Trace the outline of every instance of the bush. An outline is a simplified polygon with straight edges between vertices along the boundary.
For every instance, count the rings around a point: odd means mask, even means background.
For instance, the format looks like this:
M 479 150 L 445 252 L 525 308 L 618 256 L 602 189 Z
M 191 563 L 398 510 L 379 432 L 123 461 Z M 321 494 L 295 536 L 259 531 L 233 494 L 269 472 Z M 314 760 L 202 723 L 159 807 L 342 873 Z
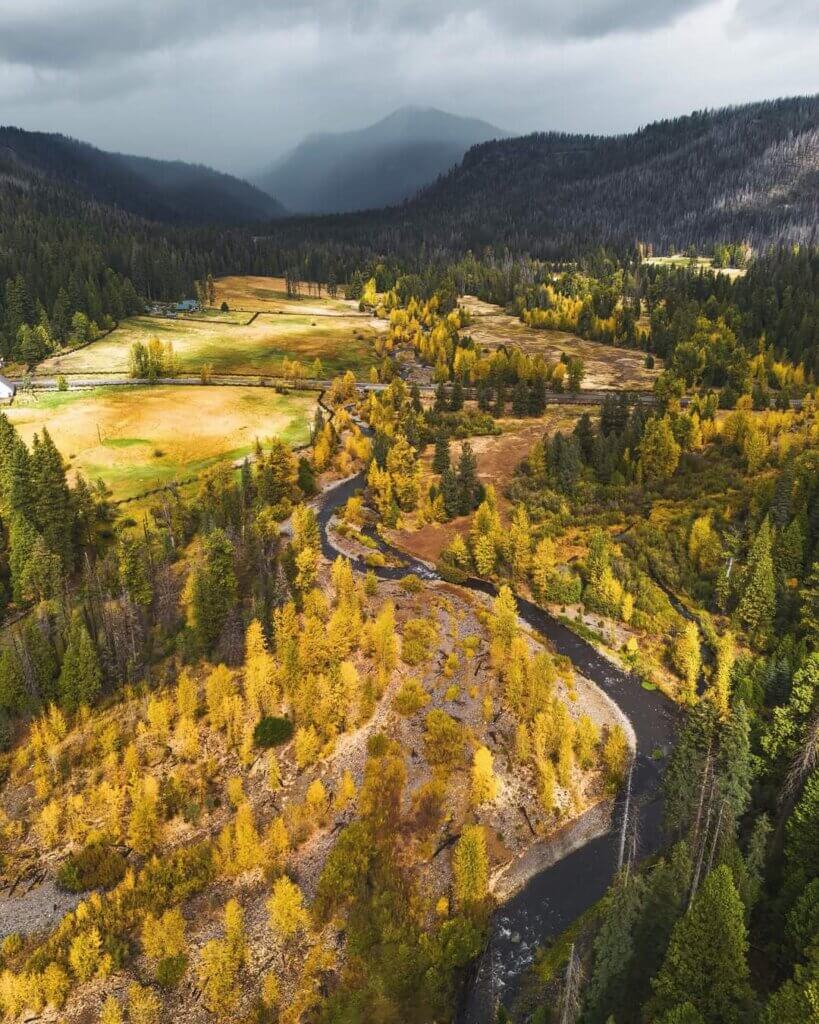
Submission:
M 394 708 L 400 714 L 408 716 L 413 714 L 427 704 L 430 698 L 418 679 L 410 678 L 404 682 L 394 698 Z
M 433 765 L 452 767 L 462 758 L 465 739 L 463 727 L 450 716 L 439 709 L 434 709 L 427 714 L 424 738 L 427 760 Z
M 442 560 L 437 563 L 436 568 L 442 580 L 446 582 L 457 584 L 463 584 L 468 577 L 468 574 L 458 567 L 448 562 Z
M 554 573 L 549 578 L 544 595 L 546 601 L 558 604 L 575 604 L 580 600 L 582 591 L 582 583 L 579 577 L 562 573 Z
M 93 889 L 110 889 L 121 881 L 125 874 L 127 866 L 125 859 L 121 854 L 106 843 L 91 843 L 77 854 L 69 856 L 58 871 L 57 882 L 62 889 L 74 893 L 78 893 Z
M 367 754 L 371 757 L 381 757 L 385 756 L 390 746 L 389 738 L 383 733 L 379 732 L 370 735 L 367 741 Z
M 428 620 L 419 618 L 413 618 L 407 620 L 404 626 L 401 657 L 405 663 L 414 666 L 426 661 L 431 655 L 438 638 L 438 630 L 436 624 Z
M 187 968 L 187 957 L 183 954 L 172 957 L 166 957 L 159 961 L 156 970 L 156 978 L 159 985 L 165 988 L 170 988 L 176 986 L 181 980 Z
M 257 724 L 254 731 L 254 744 L 259 747 L 268 748 L 281 745 L 289 741 L 293 737 L 294 727 L 292 721 L 284 717 L 268 716 L 261 719 Z

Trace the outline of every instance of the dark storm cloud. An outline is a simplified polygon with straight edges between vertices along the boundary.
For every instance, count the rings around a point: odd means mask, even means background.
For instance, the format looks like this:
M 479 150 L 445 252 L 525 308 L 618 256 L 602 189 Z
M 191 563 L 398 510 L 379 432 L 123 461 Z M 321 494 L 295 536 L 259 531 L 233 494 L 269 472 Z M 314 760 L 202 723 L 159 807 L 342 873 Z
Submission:
M 64 132 L 110 149 L 201 161 L 241 174 L 262 168 L 309 132 L 363 127 L 405 104 L 427 105 L 482 118 L 512 133 L 546 129 L 604 132 L 627 131 L 654 119 L 705 107 L 816 90 L 815 54 L 819 49 L 819 0 L 229 0 L 0 0 L 0 121 L 34 129 Z
M 0 59 L 43 69 L 71 68 L 86 64 L 103 64 L 151 51 L 181 48 L 194 42 L 245 29 L 278 29 L 301 24 L 346 27 L 369 35 L 389 32 L 423 33 L 470 16 L 484 19 L 496 31 L 513 35 L 536 33 L 552 38 L 595 38 L 623 30 L 643 31 L 669 22 L 706 0 L 586 0 L 582 3 L 559 0 L 526 0 L 512 5 L 496 0 L 458 0 L 445 4 L 431 0 L 368 0 L 352 3 L 330 0 L 278 0 L 273 4 L 255 0 L 154 0 L 71 0 L 34 0 L 0 7 Z

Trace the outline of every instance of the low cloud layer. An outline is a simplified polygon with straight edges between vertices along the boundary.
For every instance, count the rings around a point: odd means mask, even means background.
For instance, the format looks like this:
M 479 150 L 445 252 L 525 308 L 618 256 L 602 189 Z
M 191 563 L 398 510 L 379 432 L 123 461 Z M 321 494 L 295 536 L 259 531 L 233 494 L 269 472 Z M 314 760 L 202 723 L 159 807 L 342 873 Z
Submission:
M 32 0 L 0 6 L 0 117 L 4 123 L 71 134 L 106 148 L 203 161 L 239 173 L 262 167 L 309 131 L 357 128 L 409 102 L 485 118 L 514 133 L 549 128 L 614 132 L 695 108 L 816 90 L 815 54 L 819 48 L 819 6 L 815 0 L 483 0 L 247 0 L 139 0 L 70 0 Z

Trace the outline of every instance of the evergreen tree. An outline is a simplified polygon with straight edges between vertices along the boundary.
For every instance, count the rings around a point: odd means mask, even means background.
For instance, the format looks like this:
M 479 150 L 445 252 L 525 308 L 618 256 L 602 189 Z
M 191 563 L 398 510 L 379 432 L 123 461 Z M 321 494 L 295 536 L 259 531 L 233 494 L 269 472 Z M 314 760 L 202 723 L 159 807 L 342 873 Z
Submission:
M 468 514 L 474 507 L 478 491 L 477 468 L 477 462 L 469 442 L 463 441 L 458 463 L 457 480 L 459 492 L 459 511 L 461 515 Z
M 451 466 L 449 436 L 444 428 L 440 428 L 436 434 L 434 456 L 433 455 L 432 467 L 434 472 L 442 475 Z
M 794 891 L 819 876 L 819 768 L 816 768 L 808 778 L 800 799 L 789 819 L 787 825 L 785 850 L 788 876 L 791 888 Z
M 450 519 L 459 515 L 461 506 L 461 493 L 455 473 L 449 466 L 443 473 L 441 479 L 441 492 L 444 504 L 445 511 Z
M 463 387 L 460 380 L 456 380 L 453 385 L 451 391 L 449 406 L 450 411 L 455 412 L 462 410 L 464 402 L 464 394 Z
M 198 639 L 204 649 L 210 652 L 215 647 L 229 612 L 235 604 L 238 587 L 233 565 L 234 548 L 222 530 L 214 530 L 204 540 L 202 560 L 189 577 L 188 594 L 191 619 Z
M 591 1024 L 602 1024 L 624 1004 L 628 1002 L 628 969 L 633 953 L 632 932 L 640 914 L 645 896 L 645 882 L 638 874 L 627 881 L 619 879 L 606 895 L 601 909 L 602 921 L 594 941 L 594 954 L 593 969 L 586 994 L 585 1019 Z
M 654 995 L 648 1012 L 658 1017 L 689 1001 L 705 1020 L 729 1024 L 740 1024 L 745 1018 L 753 1001 L 746 958 L 748 946 L 744 908 L 728 867 L 722 864 L 708 876 L 693 902 L 690 911 L 679 920 L 673 929 L 663 965 L 654 983 Z
M 102 674 L 97 651 L 79 611 L 75 611 L 72 617 L 58 683 L 61 704 L 69 712 L 76 711 L 81 705 L 90 705 L 98 695 L 101 687 Z
M 766 517 L 759 530 L 749 553 L 743 591 L 737 611 L 737 618 L 746 628 L 753 640 L 762 641 L 769 635 L 776 610 L 776 592 L 771 549 L 772 541 L 770 525 Z

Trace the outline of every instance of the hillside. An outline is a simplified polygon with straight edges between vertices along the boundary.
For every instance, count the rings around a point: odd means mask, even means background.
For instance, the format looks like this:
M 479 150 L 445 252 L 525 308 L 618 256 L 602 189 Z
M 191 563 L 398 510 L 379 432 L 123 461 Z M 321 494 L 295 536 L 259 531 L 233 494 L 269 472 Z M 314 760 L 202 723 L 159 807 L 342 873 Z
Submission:
M 432 108 L 405 107 L 367 128 L 348 132 L 312 134 L 257 179 L 259 187 L 281 199 L 288 209 L 299 212 L 330 213 L 382 207 L 401 202 L 457 164 L 472 145 L 505 135 L 499 129 L 483 121 L 455 116 Z
M 165 161 L 105 152 L 85 143 L 61 135 L 26 131 L 11 127 L 0 127 L 0 176 L 24 182 L 36 179 L 69 188 L 83 196 L 145 218 L 170 223 L 189 223 L 246 224 L 282 215 L 281 204 L 245 181 L 203 166 L 176 161 Z
M 461 164 L 400 209 L 351 217 L 282 226 L 285 233 L 295 228 L 300 238 L 307 232 L 317 239 L 354 243 L 381 252 L 415 253 L 422 244 L 450 253 L 505 247 L 543 257 L 561 257 L 603 245 L 623 247 L 642 241 L 662 251 L 696 245 L 704 248 L 719 240 L 749 240 L 757 249 L 777 240 L 814 240 L 819 219 L 819 95 L 773 101 L 704 112 L 651 124 L 629 135 L 601 136 L 543 133 L 482 143 L 467 152 Z

